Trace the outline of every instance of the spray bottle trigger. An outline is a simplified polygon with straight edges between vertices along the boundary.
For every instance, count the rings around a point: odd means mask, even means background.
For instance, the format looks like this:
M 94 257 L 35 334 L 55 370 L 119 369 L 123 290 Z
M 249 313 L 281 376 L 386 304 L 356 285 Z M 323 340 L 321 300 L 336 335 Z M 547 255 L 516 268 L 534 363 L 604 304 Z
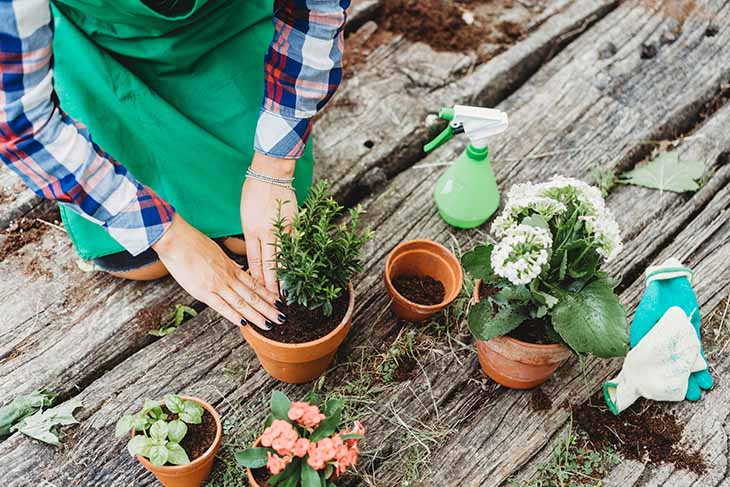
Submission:
M 429 152 L 446 142 L 452 138 L 454 134 L 454 128 L 449 124 L 441 133 L 423 147 L 424 152 Z

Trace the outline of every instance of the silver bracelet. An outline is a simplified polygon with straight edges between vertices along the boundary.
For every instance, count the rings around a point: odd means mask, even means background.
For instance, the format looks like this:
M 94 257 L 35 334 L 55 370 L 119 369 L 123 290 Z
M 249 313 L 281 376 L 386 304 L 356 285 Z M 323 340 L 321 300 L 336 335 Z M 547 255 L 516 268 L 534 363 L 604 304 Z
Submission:
M 292 182 L 294 181 L 294 177 L 283 178 L 279 178 L 262 174 L 254 171 L 249 167 L 246 173 L 246 177 L 253 179 L 273 185 L 293 190 Z

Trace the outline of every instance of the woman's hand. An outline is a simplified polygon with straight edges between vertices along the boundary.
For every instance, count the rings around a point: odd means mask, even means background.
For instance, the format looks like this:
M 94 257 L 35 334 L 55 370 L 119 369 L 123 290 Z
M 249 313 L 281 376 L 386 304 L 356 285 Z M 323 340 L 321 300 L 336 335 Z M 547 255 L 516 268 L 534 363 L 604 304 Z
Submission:
M 273 223 L 277 217 L 279 202 L 282 202 L 281 215 L 289 225 L 297 211 L 296 195 L 292 190 L 247 177 L 242 189 L 241 204 L 241 215 L 249 268 L 252 277 L 264 283 L 268 291 L 278 294 L 279 288 L 276 273 L 275 249 L 274 245 L 276 240 L 273 231 Z M 277 178 L 293 177 L 296 160 L 279 159 L 256 153 L 252 161 L 251 169 L 258 173 Z
M 275 307 L 281 305 L 276 294 L 266 289 L 225 255 L 217 244 L 190 225 L 177 213 L 170 227 L 153 247 L 162 262 L 179 284 L 196 299 L 207 304 L 233 323 L 245 325 L 251 323 L 262 329 L 267 330 L 286 319 Z

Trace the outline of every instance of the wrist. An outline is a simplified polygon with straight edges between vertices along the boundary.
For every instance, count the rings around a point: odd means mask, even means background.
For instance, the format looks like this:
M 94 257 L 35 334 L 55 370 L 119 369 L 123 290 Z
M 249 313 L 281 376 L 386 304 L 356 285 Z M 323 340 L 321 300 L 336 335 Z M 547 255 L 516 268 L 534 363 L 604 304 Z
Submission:
M 282 178 L 293 177 L 296 164 L 296 159 L 286 159 L 269 156 L 258 152 L 256 152 L 251 163 L 251 169 L 256 172 L 271 177 Z
M 181 216 L 177 212 L 173 217 L 172 222 L 160 238 L 155 243 L 151 245 L 152 249 L 159 254 L 163 254 L 172 246 L 175 239 L 175 235 L 178 231 L 179 227 L 185 223 Z

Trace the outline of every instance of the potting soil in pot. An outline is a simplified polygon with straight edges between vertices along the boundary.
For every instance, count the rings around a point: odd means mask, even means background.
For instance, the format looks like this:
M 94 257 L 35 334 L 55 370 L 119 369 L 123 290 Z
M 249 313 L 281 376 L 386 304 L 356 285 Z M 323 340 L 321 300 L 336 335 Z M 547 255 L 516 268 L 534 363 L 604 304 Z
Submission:
M 399 294 L 412 302 L 423 305 L 435 305 L 443 302 L 445 295 L 445 288 L 441 282 L 429 276 L 403 275 L 395 277 L 392 281 L 393 285 Z
M 256 481 L 260 487 L 265 487 L 269 486 L 268 480 L 273 477 L 269 471 L 265 468 L 259 468 L 252 471 L 254 477 Z
M 180 444 L 187 454 L 190 462 L 202 456 L 208 450 L 215 440 L 217 429 L 216 423 L 213 417 L 208 411 L 204 409 L 201 424 L 187 424 L 188 430 Z M 178 418 L 177 414 L 171 413 L 164 405 L 162 409 L 168 416 L 168 420 L 173 420 Z
M 283 306 L 282 312 L 287 318 L 285 323 L 273 326 L 271 330 L 265 331 L 253 326 L 251 328 L 256 332 L 272 340 L 284 343 L 303 343 L 315 340 L 325 336 L 335 329 L 342 321 L 346 315 L 349 303 L 349 293 L 345 292 L 333 301 L 333 314 L 325 317 L 321 308 L 310 310 L 297 304 Z

